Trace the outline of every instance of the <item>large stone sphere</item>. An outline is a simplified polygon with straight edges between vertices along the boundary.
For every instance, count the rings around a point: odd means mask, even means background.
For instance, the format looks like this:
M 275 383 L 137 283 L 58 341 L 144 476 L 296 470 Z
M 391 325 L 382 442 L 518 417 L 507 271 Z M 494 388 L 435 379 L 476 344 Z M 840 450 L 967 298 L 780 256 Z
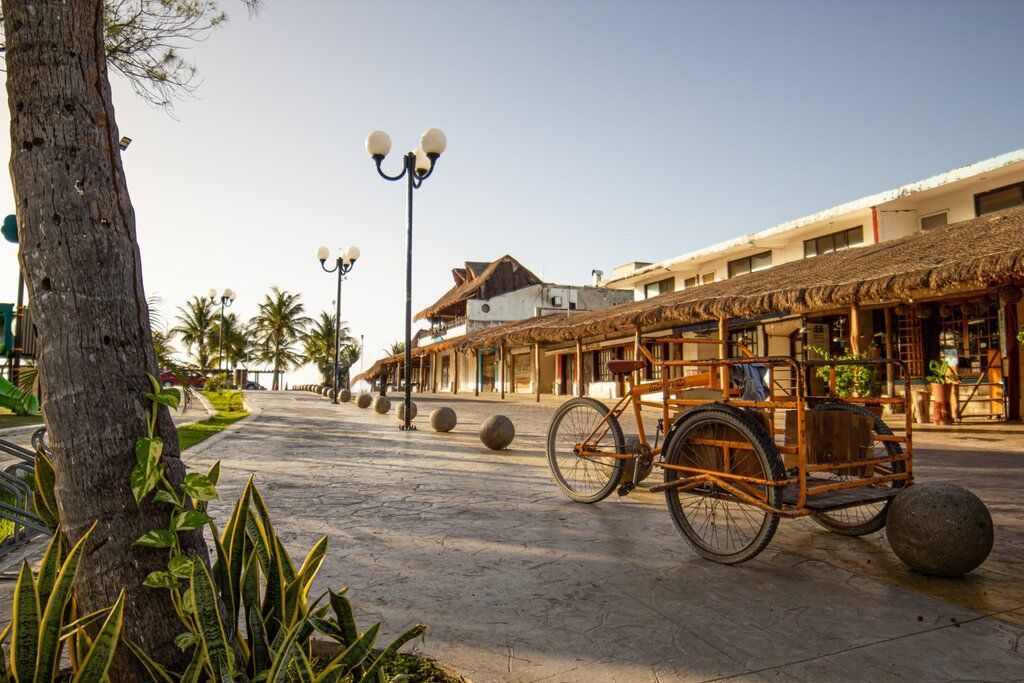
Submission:
M 405 404 L 404 400 L 399 402 L 396 411 L 396 413 L 398 420 L 404 422 L 405 418 Z M 410 420 L 414 420 L 419 412 L 415 403 L 410 401 Z
M 338 393 L 338 398 L 339 402 L 348 403 L 351 399 L 351 391 L 346 388 L 341 388 Z
M 364 393 L 360 393 L 356 401 L 356 404 L 359 408 L 364 409 L 369 408 L 373 401 L 373 397 L 368 393 Z
M 321 386 L 319 389 L 319 394 L 322 396 L 329 396 L 330 391 L 330 387 L 326 386 Z
M 373 401 L 373 408 L 375 412 L 382 415 L 388 413 L 391 408 L 391 402 L 389 398 L 385 396 L 378 396 Z
M 513 440 L 515 436 L 515 429 L 511 420 L 505 416 L 501 415 L 494 415 L 486 420 L 481 426 L 480 431 L 480 438 L 483 444 L 492 450 L 501 450 L 506 448 Z
M 887 512 L 886 535 L 895 554 L 912 569 L 922 574 L 944 577 L 959 577 L 975 569 L 986 559 L 993 546 L 993 523 L 988 509 L 978 497 L 966 489 L 957 485 L 940 483 L 913 484 L 899 493 L 893 500 Z
M 431 426 L 435 431 L 442 432 L 450 432 L 457 425 L 457 417 L 455 411 L 449 407 L 445 406 L 433 410 L 430 415 L 430 422 Z

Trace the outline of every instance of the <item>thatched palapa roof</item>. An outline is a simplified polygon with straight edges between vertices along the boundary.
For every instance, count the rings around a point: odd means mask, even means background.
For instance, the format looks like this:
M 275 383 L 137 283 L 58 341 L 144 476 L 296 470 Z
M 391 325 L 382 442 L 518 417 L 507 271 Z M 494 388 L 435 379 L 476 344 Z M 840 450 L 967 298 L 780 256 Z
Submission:
M 806 259 L 784 263 L 769 269 L 648 299 L 597 310 L 556 314 L 489 328 L 461 340 L 456 347 L 461 351 L 504 343 L 510 344 L 564 342 L 619 331 L 665 324 L 688 324 L 712 321 L 722 317 L 745 318 L 774 313 L 796 313 L 837 308 L 862 303 L 904 299 L 922 291 L 939 292 L 972 287 L 983 288 L 1024 278 L 1024 209 L 1019 208 L 917 233 L 903 238 Z
M 464 268 L 453 269 L 452 273 L 456 284 L 436 302 L 415 315 L 414 320 L 426 319 L 441 315 L 465 315 L 465 301 L 475 298 L 485 299 L 543 282 L 539 278 L 510 255 L 506 255 L 492 262 L 466 262 Z

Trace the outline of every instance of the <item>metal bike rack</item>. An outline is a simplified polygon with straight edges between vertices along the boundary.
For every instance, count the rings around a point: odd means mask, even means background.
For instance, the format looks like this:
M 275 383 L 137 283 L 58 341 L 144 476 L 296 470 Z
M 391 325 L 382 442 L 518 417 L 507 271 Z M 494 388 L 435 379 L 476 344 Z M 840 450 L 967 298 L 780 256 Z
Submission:
M 36 456 L 34 452 L 7 440 L 0 438 L 0 453 L 14 458 L 15 462 L 6 466 L 0 473 L 0 492 L 6 493 L 13 499 L 13 503 L 0 501 L 0 519 L 6 519 L 14 525 L 12 534 L 0 542 L 0 558 L 11 550 L 39 534 L 50 535 L 50 531 L 43 520 L 35 514 L 33 489 L 18 473 L 34 479 Z M 48 450 L 45 444 L 45 430 L 37 430 L 32 439 L 33 445 L 44 452 Z

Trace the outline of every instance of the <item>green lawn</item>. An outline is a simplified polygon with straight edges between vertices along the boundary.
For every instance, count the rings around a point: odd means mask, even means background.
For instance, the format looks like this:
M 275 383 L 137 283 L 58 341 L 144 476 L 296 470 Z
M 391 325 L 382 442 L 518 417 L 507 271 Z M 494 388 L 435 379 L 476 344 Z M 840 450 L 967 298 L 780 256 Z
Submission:
M 184 451 L 221 431 L 249 414 L 247 410 L 238 410 L 241 392 L 232 391 L 214 392 L 205 390 L 200 392 L 208 399 L 216 412 L 214 416 L 178 429 L 179 448 Z
M 41 425 L 43 420 L 41 415 L 23 416 L 19 416 L 15 415 L 10 411 L 4 408 L 0 408 L 0 430 L 28 425 Z

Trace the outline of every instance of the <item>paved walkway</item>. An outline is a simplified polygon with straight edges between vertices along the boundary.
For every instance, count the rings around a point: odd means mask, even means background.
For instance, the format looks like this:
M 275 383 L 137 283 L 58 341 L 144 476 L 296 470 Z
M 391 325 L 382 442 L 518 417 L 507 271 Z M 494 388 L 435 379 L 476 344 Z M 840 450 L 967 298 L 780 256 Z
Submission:
M 572 503 L 558 492 L 547 471 L 541 442 L 553 404 L 419 397 L 421 432 L 399 433 L 395 415 L 380 416 L 305 393 L 250 392 L 247 397 L 258 413 L 241 429 L 189 458 L 192 468 L 223 460 L 222 498 L 214 511 L 224 517 L 249 473 L 254 472 L 288 549 L 303 554 L 321 534 L 330 536 L 330 553 L 318 579 L 320 587 L 348 584 L 363 626 L 382 618 L 389 634 L 418 621 L 433 627 L 421 649 L 478 681 L 808 680 L 821 681 L 940 680 L 964 679 L 1006 681 L 1024 679 L 1024 631 L 1007 620 L 1024 619 L 1024 603 L 998 602 L 999 609 L 978 611 L 895 584 L 896 562 L 876 580 L 830 558 L 841 544 L 849 555 L 887 553 L 878 540 L 841 539 L 809 523 L 784 521 L 775 542 L 756 560 L 739 567 L 723 567 L 698 558 L 678 535 L 659 496 L 637 495 L 589 506 Z M 480 446 L 475 429 L 482 419 L 499 411 L 514 418 L 519 434 L 510 452 L 493 453 Z M 435 435 L 424 422 L 431 407 L 453 405 L 461 422 L 453 434 Z M 1000 527 L 995 565 L 1021 560 Z M 1020 490 L 1020 467 L 1011 453 L 1002 453 L 1010 486 Z M 930 456 L 922 450 L 919 473 L 927 477 Z M 993 495 L 1017 502 L 1004 488 Z M 1000 459 L 998 449 L 976 457 Z

